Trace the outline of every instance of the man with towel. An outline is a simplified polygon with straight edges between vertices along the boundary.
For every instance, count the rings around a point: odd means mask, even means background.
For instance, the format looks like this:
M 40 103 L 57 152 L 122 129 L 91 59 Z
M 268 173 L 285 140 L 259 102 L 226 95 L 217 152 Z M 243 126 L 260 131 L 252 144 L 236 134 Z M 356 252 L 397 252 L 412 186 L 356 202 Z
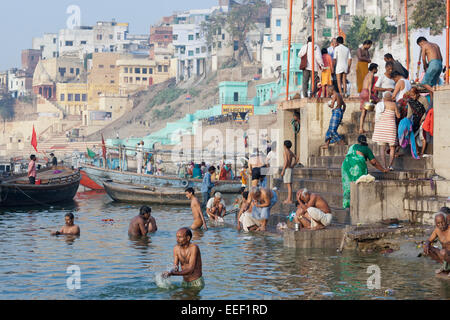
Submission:
M 294 220 L 295 223 L 299 223 L 301 227 L 308 229 L 314 230 L 318 230 L 323 229 L 331 224 L 332 218 L 331 211 L 327 203 L 321 196 L 317 194 L 311 193 L 305 188 L 298 191 L 296 198 L 297 198 L 297 211 Z

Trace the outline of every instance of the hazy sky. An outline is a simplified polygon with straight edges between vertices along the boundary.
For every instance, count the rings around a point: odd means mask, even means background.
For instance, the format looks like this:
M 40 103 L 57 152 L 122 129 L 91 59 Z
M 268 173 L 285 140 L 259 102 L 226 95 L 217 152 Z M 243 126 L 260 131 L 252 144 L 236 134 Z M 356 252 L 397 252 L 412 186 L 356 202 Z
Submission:
M 218 0 L 113 0 L 1 0 L 0 11 L 0 38 L 2 42 L 0 49 L 0 70 L 5 70 L 12 67 L 21 67 L 21 49 L 32 48 L 32 37 L 38 37 L 46 33 L 55 33 L 59 30 L 66 27 L 66 22 L 69 16 L 66 12 L 69 5 L 78 5 L 81 10 L 81 25 L 92 25 L 101 20 L 109 21 L 114 17 L 117 22 L 130 22 L 130 34 L 148 34 L 150 25 L 158 21 L 160 17 L 170 15 L 174 11 L 190 9 L 203 9 L 218 5 Z

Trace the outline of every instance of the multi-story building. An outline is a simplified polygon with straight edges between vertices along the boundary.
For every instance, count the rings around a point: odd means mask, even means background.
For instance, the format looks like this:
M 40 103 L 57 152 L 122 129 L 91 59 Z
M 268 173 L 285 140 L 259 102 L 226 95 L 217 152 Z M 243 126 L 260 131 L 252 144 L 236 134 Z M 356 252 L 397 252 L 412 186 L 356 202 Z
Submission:
M 10 69 L 7 76 L 8 82 L 8 91 L 12 97 L 17 98 L 22 96 L 26 96 L 30 94 L 32 87 L 32 78 L 25 70 L 15 69 Z
M 8 89 L 8 72 L 6 71 L 2 72 L 0 72 L 0 95 L 3 95 L 7 93 Z
M 98 105 L 100 96 L 106 94 L 111 94 L 115 95 L 119 94 L 119 67 L 117 66 L 117 62 L 120 58 L 120 54 L 116 53 L 93 53 L 91 65 L 88 71 L 88 75 L 87 79 L 88 85 L 88 101 L 90 106 Z
M 22 51 L 21 59 L 22 61 L 22 68 L 26 73 L 32 77 L 33 74 L 36 67 L 38 63 L 41 58 L 41 50 L 31 49 L 27 49 Z
M 271 7 L 270 27 L 265 29 L 262 58 L 263 71 L 262 75 L 262 79 L 271 78 L 277 75 L 276 71 L 282 65 L 282 57 L 283 45 L 286 45 L 288 34 L 288 10 L 285 8 L 277 8 Z
M 47 59 L 54 58 L 58 57 L 59 45 L 58 34 L 56 33 L 46 33 L 41 37 L 37 37 L 33 38 L 32 43 L 32 48 L 36 50 L 40 50 L 42 53 L 42 59 Z
M 117 61 L 117 66 L 119 74 L 119 88 L 121 96 L 129 93 L 145 89 L 152 85 L 166 81 L 170 78 L 170 60 L 164 60 L 160 61 L 150 60 L 146 58 L 139 57 L 133 56 L 135 57 L 126 57 Z
M 59 106 L 63 108 L 67 115 L 82 115 L 83 111 L 87 110 L 88 106 L 88 87 L 87 83 L 56 83 L 56 100 Z

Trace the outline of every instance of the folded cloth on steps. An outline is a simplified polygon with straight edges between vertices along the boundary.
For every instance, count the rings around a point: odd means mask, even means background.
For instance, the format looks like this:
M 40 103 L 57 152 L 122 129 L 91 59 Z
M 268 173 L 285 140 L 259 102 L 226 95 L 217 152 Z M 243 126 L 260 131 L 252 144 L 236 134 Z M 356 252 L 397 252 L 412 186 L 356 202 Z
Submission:
M 371 176 L 373 175 L 368 174 L 366 175 L 364 175 L 359 178 L 356 182 L 356 184 L 363 183 L 368 183 L 373 182 L 375 181 L 375 177 Z
M 314 207 L 311 207 L 307 209 L 308 214 L 311 216 L 311 228 L 314 228 L 318 225 L 317 221 L 321 223 L 322 225 L 327 226 L 331 224 L 332 218 L 332 214 L 328 213 L 325 213 L 319 209 Z

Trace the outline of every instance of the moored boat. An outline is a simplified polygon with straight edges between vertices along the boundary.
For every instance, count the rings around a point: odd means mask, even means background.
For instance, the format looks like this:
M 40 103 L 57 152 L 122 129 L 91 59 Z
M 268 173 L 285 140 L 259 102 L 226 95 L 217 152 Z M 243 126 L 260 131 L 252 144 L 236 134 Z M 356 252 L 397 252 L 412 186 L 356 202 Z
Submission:
M 201 189 L 202 179 L 184 179 L 176 177 L 141 174 L 130 172 L 124 172 L 96 167 L 91 165 L 85 164 L 80 170 L 83 176 L 82 185 L 88 188 L 97 190 L 103 186 L 103 183 L 112 180 L 121 183 L 129 183 L 139 185 L 147 185 L 155 187 L 174 188 L 183 188 L 192 187 L 199 190 Z M 220 181 L 214 190 L 223 193 L 239 193 L 241 186 L 240 181 Z
M 141 185 L 136 185 L 128 183 L 123 183 L 111 181 L 102 183 L 108 195 L 114 200 L 120 202 L 143 203 L 154 204 L 177 205 L 190 205 L 190 200 L 186 198 L 186 195 L 183 188 L 166 188 Z
M 65 168 L 59 168 L 55 169 L 45 169 L 37 173 L 37 184 L 34 185 L 30 184 L 26 175 L 15 177 L 5 180 L 0 183 L 0 207 L 10 207 L 53 204 L 65 201 L 72 200 L 76 194 L 81 180 L 81 176 L 78 170 L 73 170 Z

